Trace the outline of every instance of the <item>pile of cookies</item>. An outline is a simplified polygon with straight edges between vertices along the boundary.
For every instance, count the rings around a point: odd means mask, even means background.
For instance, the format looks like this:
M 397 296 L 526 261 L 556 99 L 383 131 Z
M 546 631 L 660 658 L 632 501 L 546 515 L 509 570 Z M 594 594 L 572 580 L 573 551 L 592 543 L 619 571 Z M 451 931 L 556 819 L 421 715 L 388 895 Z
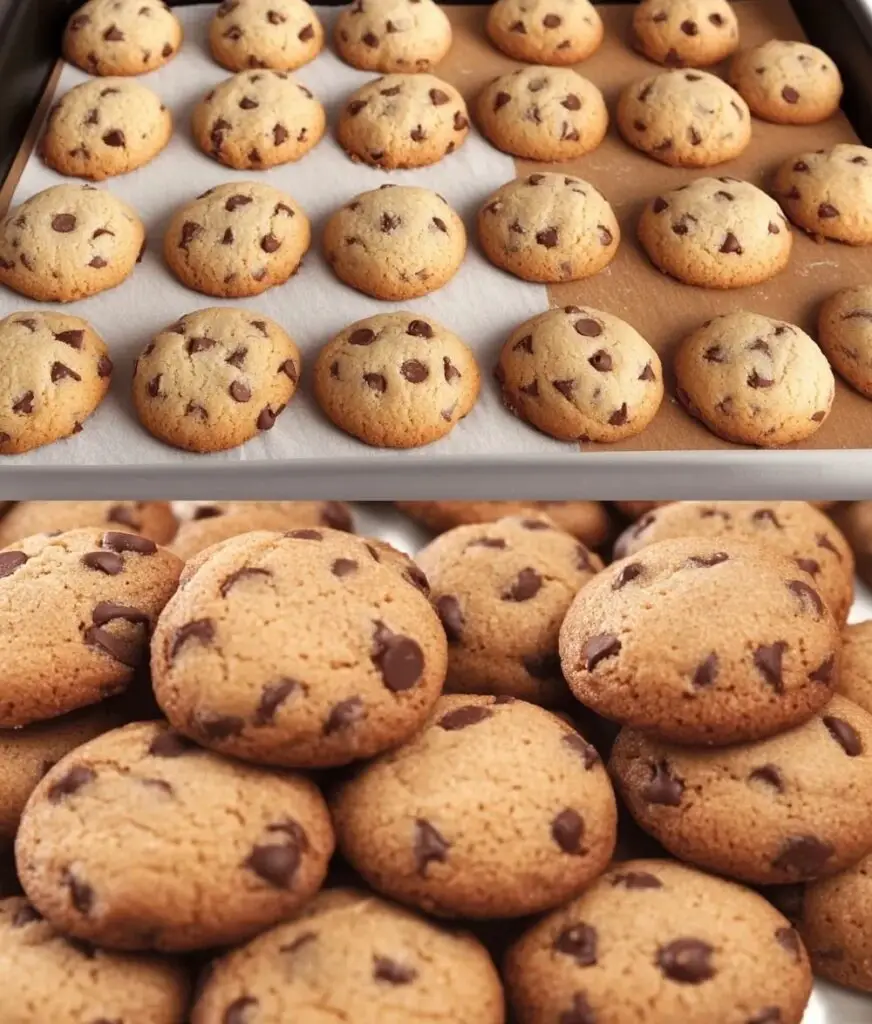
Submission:
M 0 522 L 0 677 L 0 836 L 15 849 L 0 908 L 0 1018 L 13 1024 L 124 1022 L 212 1024 L 441 1019 L 471 1024 L 540 1024 L 800 1024 L 817 973 L 872 993 L 872 693 L 868 680 L 868 629 L 843 626 L 853 593 L 852 550 L 827 514 L 804 503 L 674 503 L 647 511 L 621 534 L 607 567 L 614 516 L 599 503 L 417 503 L 402 508 L 442 532 L 413 559 L 381 540 L 354 535 L 348 507 L 334 503 L 30 503 L 14 505 Z

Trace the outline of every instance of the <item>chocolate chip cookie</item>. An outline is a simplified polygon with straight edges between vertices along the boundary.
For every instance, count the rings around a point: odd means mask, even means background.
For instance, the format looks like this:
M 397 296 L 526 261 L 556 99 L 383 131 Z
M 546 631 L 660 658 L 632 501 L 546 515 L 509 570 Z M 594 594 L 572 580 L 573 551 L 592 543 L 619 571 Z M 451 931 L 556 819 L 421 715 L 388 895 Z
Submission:
M 872 501 L 858 501 L 849 503 L 835 511 L 834 519 L 846 538 L 854 554 L 857 574 L 868 586 L 872 586 Z
M 849 383 L 867 398 L 872 398 L 872 286 L 868 285 L 840 290 L 830 297 L 822 306 L 818 322 L 818 342 L 833 368 Z
M 0 521 L 0 548 L 8 546 L 22 539 L 40 533 L 48 534 L 89 527 L 99 527 L 104 530 L 138 534 L 162 545 L 167 544 L 176 533 L 177 523 L 169 503 L 157 501 L 29 501 L 16 503 Z
M 839 675 L 836 688 L 839 693 L 872 714 L 872 621 L 867 620 L 846 626 L 842 633 L 842 650 Z
M 718 63 L 736 50 L 739 42 L 739 30 L 736 16 L 728 0 L 641 0 L 634 13 L 633 30 L 636 46 L 646 57 L 657 63 L 678 67 L 703 67 Z
M 452 40 L 451 23 L 442 8 L 432 0 L 355 0 L 341 10 L 335 24 L 334 38 L 339 56 L 349 64 L 359 69 L 383 73 L 398 72 L 427 72 L 442 60 L 450 48 Z
M 536 64 L 555 65 L 575 64 L 592 55 L 600 46 L 604 33 L 602 20 L 590 0 L 498 0 L 490 7 L 486 26 L 487 34 L 496 47 L 512 58 Z
M 786 124 L 812 124 L 826 120 L 838 110 L 843 90 L 841 76 L 834 62 L 821 50 L 805 42 L 774 39 L 739 53 L 731 64 L 729 77 L 732 84 L 746 100 L 755 115 L 766 120 Z
M 304 0 L 225 0 L 218 7 L 209 29 L 209 41 L 212 54 L 216 61 L 232 71 L 261 68 L 279 70 L 293 70 L 314 59 L 324 46 L 324 32 L 320 20 L 312 7 Z
M 183 33 L 180 22 L 165 3 L 160 0 L 89 0 L 70 17 L 63 38 L 63 54 L 66 59 L 92 75 L 103 76 L 132 76 L 152 71 L 167 63 L 180 49 Z

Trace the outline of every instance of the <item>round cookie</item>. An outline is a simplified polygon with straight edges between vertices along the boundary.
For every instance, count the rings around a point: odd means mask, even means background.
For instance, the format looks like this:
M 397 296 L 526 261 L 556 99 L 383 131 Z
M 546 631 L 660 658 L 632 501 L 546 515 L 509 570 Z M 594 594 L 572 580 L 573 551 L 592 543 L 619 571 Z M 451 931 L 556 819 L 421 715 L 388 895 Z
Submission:
M 620 242 L 620 228 L 612 207 L 595 187 L 581 179 L 554 173 L 537 173 L 508 182 L 490 195 L 479 211 L 477 220 L 479 239 L 486 255 L 495 265 L 525 280 L 548 283 L 583 279 L 601 271 L 615 258 Z
M 872 149 L 860 145 L 840 144 L 829 150 L 805 153 L 787 160 L 779 169 L 775 178 L 773 192 L 779 199 L 792 222 L 819 239 L 827 239 L 857 246 L 872 245 Z
M 253 312 L 216 306 L 188 314 L 156 335 L 137 359 L 133 375 L 133 401 L 141 422 L 156 438 L 184 450 L 199 452 L 219 451 L 239 446 L 264 431 L 272 430 L 279 415 L 295 394 L 301 371 L 301 358 L 296 344 L 277 323 Z
M 466 252 L 466 231 L 462 220 L 441 196 L 423 187 L 384 185 L 379 188 L 358 195 L 331 216 L 324 231 L 324 250 L 330 266 L 343 282 L 364 293 L 380 299 L 400 301 L 424 295 L 441 288 L 456 274 Z
M 533 926 L 508 952 L 504 974 L 519 1024 L 588 1024 L 633 1021 L 658 1024 L 800 1024 L 813 984 L 806 952 L 788 921 L 759 894 L 672 861 L 631 860 L 613 866 L 577 899 Z
M 834 62 L 821 50 L 805 42 L 773 39 L 737 54 L 731 65 L 729 75 L 730 82 L 744 98 L 755 115 L 768 121 L 786 124 L 813 124 L 826 120 L 838 110 L 843 90 L 841 76 Z
M 151 1024 L 179 1024 L 185 1018 L 190 986 L 187 972 L 180 963 L 156 958 L 131 956 L 99 950 L 87 944 L 68 940 L 51 926 L 24 896 L 0 900 L 0 972 L 5 980 L 0 993 L 0 1018 L 7 1024 L 41 1024 L 49 1020 L 60 1024 L 101 1023 L 147 1020 Z
M 120 78 L 88 81 L 68 91 L 52 108 L 40 145 L 40 155 L 45 163 L 62 174 L 99 181 L 112 176 L 128 173 L 148 163 L 162 151 L 169 141 L 173 128 L 172 115 L 156 94 L 136 81 Z
M 804 440 L 814 434 L 829 416 L 835 392 L 835 381 L 829 364 L 816 343 L 798 327 L 743 310 L 715 317 L 681 342 L 675 357 L 676 393 L 685 409 L 718 436 L 735 443 L 774 447 Z
M 299 1017 L 301 1007 L 329 1002 L 330 1013 L 338 1019 L 396 1024 L 440 1019 L 457 1024 L 504 1024 L 504 1001 L 499 977 L 485 948 L 473 936 L 448 930 L 364 892 L 336 889 L 321 892 L 301 913 L 216 962 L 192 1011 L 192 1024 L 219 1024 L 231 1021 L 233 1010 L 255 1012 L 264 1024 L 274 1024 Z
M 489 9 L 486 27 L 487 34 L 497 48 L 512 58 L 536 64 L 555 65 L 567 65 L 581 62 L 593 54 L 600 46 L 604 33 L 602 20 L 590 0 L 498 0 Z
M 310 223 L 304 212 L 290 196 L 270 185 L 241 181 L 215 187 L 178 209 L 171 220 L 164 239 L 164 255 L 169 267 L 184 285 L 203 294 L 226 298 L 254 296 L 285 282 L 298 270 L 311 241 Z
M 751 140 L 751 115 L 747 104 L 736 91 L 715 75 L 695 70 L 670 70 L 657 73 L 627 86 L 618 102 L 617 123 L 622 136 L 630 145 L 664 164 L 680 167 L 707 167 L 735 159 L 746 149 Z
M 0 227 L 0 283 L 39 302 L 68 302 L 82 299 L 117 286 L 131 274 L 146 247 L 145 229 L 134 210 L 115 196 L 89 185 L 65 184 L 51 187 L 32 196 L 7 214 Z
M 323 107 L 310 90 L 283 71 L 260 70 L 242 72 L 224 81 L 206 95 L 194 110 L 192 125 L 194 138 L 202 151 L 224 165 L 240 170 L 257 170 L 297 161 L 319 142 L 325 131 L 326 115 Z
M 686 538 L 662 541 L 631 557 L 611 564 L 576 595 L 560 631 L 560 657 L 565 678 L 579 701 L 606 717 L 675 743 L 721 745 L 765 738 L 808 720 L 828 702 L 837 679 L 839 636 L 835 621 L 808 576 L 793 562 L 755 545 L 724 538 Z
M 656 351 L 628 323 L 599 310 L 569 306 L 553 309 L 521 324 L 504 344 L 495 373 L 502 390 L 502 400 L 510 412 L 548 434 L 563 441 L 612 442 L 639 434 L 655 417 L 663 397 L 662 367 Z
M 390 74 L 366 83 L 350 96 L 340 113 L 337 130 L 338 140 L 351 159 L 386 169 L 423 167 L 435 163 L 461 145 L 468 134 L 469 120 L 465 100 L 453 86 L 431 74 Z
M 555 907 L 580 892 L 607 866 L 615 846 L 616 808 L 610 781 L 593 747 L 561 719 L 534 705 L 504 697 L 457 695 L 440 698 L 425 728 L 404 746 L 368 764 L 338 790 L 331 805 L 339 846 L 347 860 L 377 891 L 440 916 L 500 918 L 521 916 Z
M 338 55 L 349 64 L 359 69 L 383 73 L 414 71 L 428 72 L 443 59 L 452 44 L 452 30 L 447 14 L 432 0 L 355 0 L 340 11 L 335 24 L 334 38 Z
M 324 41 L 324 31 L 316 12 L 305 0 L 224 0 L 218 8 L 210 25 L 209 36 L 210 49 L 215 60 L 232 72 L 260 68 L 279 70 L 293 70 L 313 60 L 322 49 Z
M 836 687 L 837 692 L 872 714 L 872 621 L 868 620 L 843 627 L 842 636 L 842 649 L 839 674 Z
M 766 502 L 736 501 L 680 501 L 650 512 L 623 533 L 614 544 L 615 559 L 627 558 L 660 541 L 686 537 L 704 537 L 710 540 L 731 539 L 755 543 L 793 561 L 797 567 L 810 578 L 840 626 L 846 621 L 854 597 L 854 558 L 845 538 L 824 513 L 805 502 L 784 501 Z
M 315 784 L 298 774 L 272 772 L 219 757 L 193 745 L 162 723 L 135 723 L 106 734 L 76 749 L 53 768 L 34 791 L 24 811 L 16 845 L 17 868 L 29 899 L 46 918 L 67 934 L 111 948 L 177 951 L 206 948 L 242 941 L 293 913 L 319 890 L 335 843 L 325 802 Z M 118 849 L 123 849 L 128 867 L 118 870 Z
M 63 57 L 92 75 L 103 76 L 132 76 L 152 71 L 166 64 L 180 48 L 183 34 L 181 23 L 162 0 L 88 0 L 68 21 L 63 39 Z
M 95 411 L 108 390 L 113 367 L 105 342 L 84 319 L 52 312 L 21 312 L 0 321 L 0 455 L 19 454 L 82 431 L 85 420 Z
M 850 503 L 837 510 L 834 519 L 846 538 L 854 553 L 857 574 L 868 586 L 872 586 L 872 501 L 858 501 Z
M 730 177 L 704 177 L 657 196 L 645 205 L 638 227 L 638 236 L 650 259 L 658 269 L 687 284 L 716 289 L 740 288 L 770 280 L 788 265 L 794 237 L 777 203 L 753 184 Z
M 0 548 L 7 547 L 22 539 L 40 533 L 49 534 L 90 527 L 99 527 L 105 530 L 134 533 L 150 539 L 159 544 L 167 544 L 176 533 L 177 523 L 168 502 L 150 501 L 53 501 L 29 501 L 16 503 L 0 521 Z
M 489 140 L 504 152 L 535 161 L 558 161 L 575 159 L 592 151 L 602 142 L 608 127 L 608 113 L 602 93 L 594 84 L 570 68 L 554 68 L 535 66 L 516 70 L 493 79 L 479 94 L 477 102 L 478 123 Z
M 821 308 L 818 324 L 818 343 L 834 369 L 849 383 L 867 398 L 872 398 L 872 286 L 867 285 L 840 290 L 830 297 Z
M 319 406 L 336 426 L 368 444 L 385 447 L 409 448 L 430 443 L 446 435 L 473 409 L 480 390 L 480 374 L 473 353 L 460 338 L 430 318 L 404 311 L 370 317 L 349 325 L 320 350 L 314 367 L 314 393 Z
M 64 714 L 124 690 L 133 678 L 134 669 L 146 660 L 150 628 L 176 587 L 182 564 L 175 556 L 147 539 L 130 534 L 91 528 L 71 531 L 55 536 L 35 535 L 0 553 L 0 728 L 11 728 Z
M 728 0 L 641 0 L 633 14 L 633 30 L 636 46 L 649 59 L 657 63 L 678 67 L 704 67 L 718 63 L 736 50 L 739 42 L 739 30 L 736 16 Z

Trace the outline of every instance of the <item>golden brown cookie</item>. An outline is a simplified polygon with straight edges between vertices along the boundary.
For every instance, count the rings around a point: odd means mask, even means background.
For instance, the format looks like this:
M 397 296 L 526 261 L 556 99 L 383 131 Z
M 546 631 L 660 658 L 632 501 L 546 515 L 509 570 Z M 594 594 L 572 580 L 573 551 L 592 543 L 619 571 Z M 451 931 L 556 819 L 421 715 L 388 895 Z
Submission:
M 167 5 L 159 0 L 88 0 L 69 18 L 63 38 L 63 53 L 65 58 L 90 74 L 100 76 L 125 76 L 143 74 L 157 69 L 172 59 L 181 46 L 183 32 L 180 22 Z
M 657 63 L 678 67 L 703 67 L 718 63 L 736 50 L 739 40 L 739 29 L 735 12 L 727 0 L 641 0 L 634 11 L 633 30 L 636 45 L 646 57 Z
M 214 16 L 209 29 L 210 49 L 215 60 L 231 71 L 259 68 L 281 70 L 293 70 L 314 59 L 323 47 L 324 31 L 317 14 L 305 0 L 223 0 Z
M 63 501 L 19 501 L 0 520 L 0 547 L 6 547 L 22 539 L 40 533 L 50 534 L 89 527 L 100 527 L 104 530 L 138 534 L 162 545 L 167 544 L 176 533 L 177 523 L 168 501 Z
M 590 0 L 499 0 L 490 7 L 486 26 L 487 34 L 496 47 L 512 58 L 535 64 L 556 65 L 574 64 L 583 61 L 598 49 L 603 39 L 604 30 L 601 18 Z
M 431 0 L 355 0 L 341 10 L 335 22 L 334 38 L 338 55 L 355 68 L 382 73 L 401 72 L 427 72 L 442 60 L 452 44 L 452 25 L 442 7 Z

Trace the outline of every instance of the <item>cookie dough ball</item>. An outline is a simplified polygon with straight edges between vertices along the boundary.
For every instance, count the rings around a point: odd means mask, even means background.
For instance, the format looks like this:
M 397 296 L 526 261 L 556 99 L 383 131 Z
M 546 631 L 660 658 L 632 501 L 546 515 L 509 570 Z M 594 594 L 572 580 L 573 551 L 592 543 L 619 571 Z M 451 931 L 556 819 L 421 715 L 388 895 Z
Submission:
M 718 63 L 736 50 L 739 40 L 739 30 L 736 16 L 728 0 L 642 0 L 634 10 L 633 29 L 636 45 L 646 57 L 657 63 L 680 67 L 703 67 Z
M 166 4 L 157 0 L 88 0 L 69 20 L 63 38 L 63 54 L 66 59 L 92 75 L 103 76 L 132 76 L 152 71 L 166 64 L 177 52 L 181 46 L 183 31 L 179 21 Z
M 738 54 L 732 62 L 729 75 L 730 81 L 744 98 L 755 115 L 768 121 L 786 124 L 813 124 L 826 120 L 838 110 L 843 90 L 841 76 L 834 62 L 820 49 L 804 42 L 773 39 Z
M 217 62 L 232 71 L 261 68 L 279 70 L 293 70 L 313 60 L 323 48 L 324 31 L 316 13 L 305 0 L 224 0 L 217 9 L 209 29 L 209 41 L 212 55 Z
M 867 285 L 842 290 L 831 296 L 823 305 L 819 314 L 818 331 L 818 343 L 834 369 L 849 383 L 867 398 L 872 398 L 872 286 Z
M 334 37 L 339 56 L 355 68 L 382 73 L 401 72 L 427 72 L 442 60 L 450 48 L 452 40 L 451 24 L 445 12 L 432 0 L 355 0 L 341 10 L 336 21 Z
M 6 547 L 22 539 L 41 533 L 47 534 L 89 527 L 100 527 L 105 530 L 138 534 L 163 545 L 168 543 L 176 533 L 177 523 L 169 503 L 157 501 L 28 501 L 16 503 L 0 521 L 0 547 Z
M 660 542 L 606 568 L 578 593 L 563 623 L 560 636 L 560 654 L 564 674 L 577 699 L 600 714 L 672 742 L 716 746 L 765 738 L 808 720 L 828 702 L 836 682 L 840 644 L 837 626 L 818 591 L 795 563 L 754 545 L 729 539 L 685 538 Z
M 869 620 L 846 626 L 842 633 L 842 649 L 839 673 L 836 690 L 872 715 L 872 621 Z
M 497 48 L 512 58 L 536 64 L 557 65 L 575 64 L 591 56 L 600 46 L 604 33 L 602 20 L 590 0 L 498 0 L 490 7 L 486 27 L 488 36 Z

